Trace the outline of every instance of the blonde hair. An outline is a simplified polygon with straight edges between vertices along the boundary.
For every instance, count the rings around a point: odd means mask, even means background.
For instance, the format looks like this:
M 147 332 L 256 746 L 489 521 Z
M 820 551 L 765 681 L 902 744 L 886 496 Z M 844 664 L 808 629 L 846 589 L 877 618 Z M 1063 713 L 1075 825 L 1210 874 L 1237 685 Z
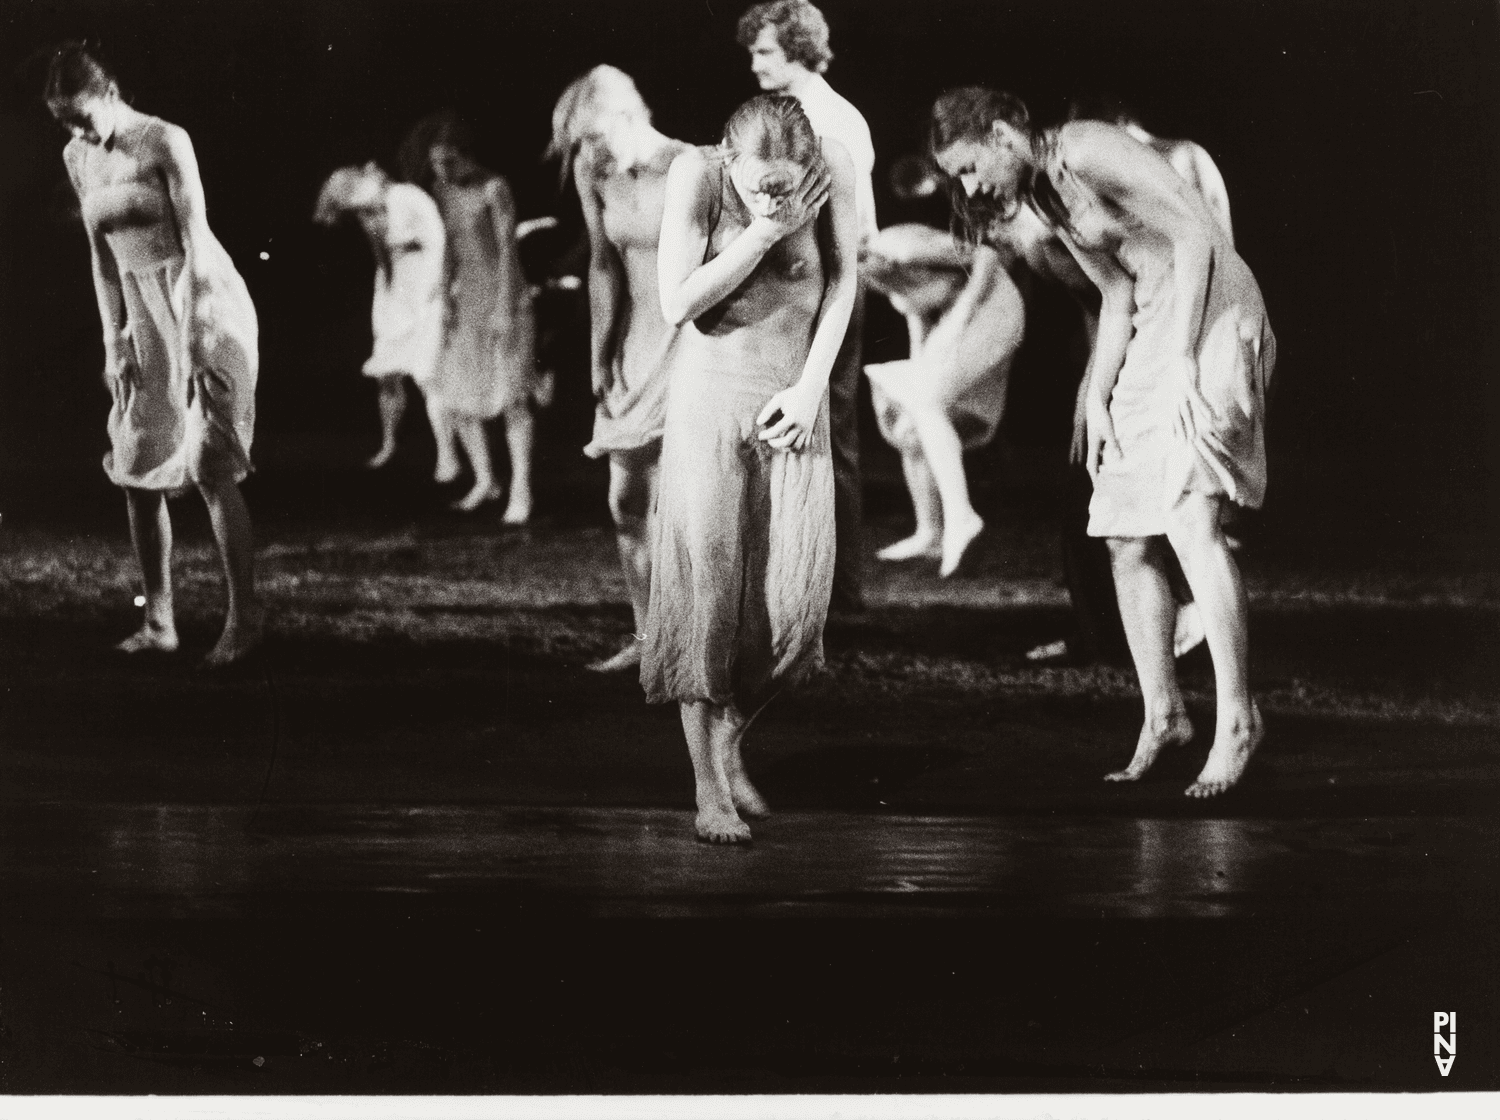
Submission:
M 335 225 L 344 212 L 374 206 L 382 199 L 385 187 L 389 184 L 389 176 L 372 160 L 363 166 L 355 165 L 338 168 L 330 175 L 321 188 L 315 207 L 313 218 L 318 224 Z
M 544 156 L 561 161 L 560 178 L 563 185 L 570 179 L 578 151 L 589 128 L 612 99 L 622 98 L 640 113 L 643 120 L 650 122 L 650 112 L 632 79 L 625 72 L 611 65 L 600 64 L 568 85 L 558 99 L 552 114 L 552 139 Z

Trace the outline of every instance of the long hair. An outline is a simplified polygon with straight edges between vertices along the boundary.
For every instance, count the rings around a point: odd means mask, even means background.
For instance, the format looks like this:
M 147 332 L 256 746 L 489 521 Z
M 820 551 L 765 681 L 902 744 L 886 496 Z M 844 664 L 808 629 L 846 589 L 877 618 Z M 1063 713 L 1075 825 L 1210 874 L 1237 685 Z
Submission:
M 434 176 L 430 158 L 431 148 L 439 143 L 451 146 L 463 155 L 473 166 L 469 180 L 482 180 L 490 174 L 474 162 L 474 148 L 472 134 L 463 120 L 451 109 L 443 109 L 419 120 L 408 132 L 401 143 L 398 153 L 398 162 L 403 179 L 414 184 L 431 194 Z
M 936 167 L 936 156 L 955 143 L 966 141 L 983 144 L 990 141 L 996 121 L 1007 124 L 1032 143 L 1036 141 L 1030 114 L 1024 102 L 1008 92 L 980 86 L 969 86 L 947 90 L 934 102 L 929 116 L 928 153 Z M 951 207 L 951 227 L 954 234 L 973 244 L 981 243 L 993 223 L 1013 218 L 1030 184 L 1024 181 L 1016 197 L 993 201 L 984 197 L 970 198 L 959 180 L 944 175 L 938 167 L 939 178 L 948 191 Z
M 643 119 L 649 122 L 652 116 L 633 80 L 625 72 L 611 65 L 601 64 L 576 79 L 565 88 L 555 105 L 552 114 L 552 136 L 543 158 L 560 160 L 559 187 L 564 189 L 572 177 L 574 165 L 584 138 L 593 122 L 611 99 L 619 98 L 631 103 L 637 108 Z

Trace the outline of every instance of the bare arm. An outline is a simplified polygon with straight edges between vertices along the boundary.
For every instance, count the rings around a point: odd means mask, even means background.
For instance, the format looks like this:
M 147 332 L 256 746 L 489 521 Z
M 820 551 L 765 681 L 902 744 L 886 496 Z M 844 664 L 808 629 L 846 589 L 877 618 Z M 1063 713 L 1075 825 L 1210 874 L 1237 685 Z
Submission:
M 1170 332 L 1172 350 L 1179 356 L 1191 359 L 1197 348 L 1207 294 L 1214 238 L 1213 219 L 1204 202 L 1162 157 L 1118 128 L 1082 120 L 1066 126 L 1062 130 L 1063 158 L 1082 183 L 1124 213 L 1130 221 L 1171 245 L 1175 294 Z M 1104 316 L 1101 312 L 1101 351 L 1104 343 Z
M 777 219 L 757 217 L 714 259 L 704 264 L 718 184 L 702 152 L 691 149 L 677 156 L 668 172 L 658 259 L 659 292 L 665 319 L 675 327 L 700 316 L 731 294 L 750 274 L 772 246 L 788 232 Z M 815 188 L 818 182 L 810 176 L 804 185 Z M 789 199 L 783 208 L 796 205 Z
M 519 259 L 516 253 L 516 209 L 511 189 L 503 177 L 495 176 L 486 183 L 485 197 L 499 251 L 498 258 L 498 293 L 495 329 L 503 332 L 510 325 L 505 320 L 527 295 L 527 286 L 519 268 Z
M 191 350 L 193 340 L 202 336 L 194 325 L 204 311 L 200 304 L 208 289 L 205 255 L 212 238 L 206 219 L 206 205 L 195 154 L 187 132 L 169 123 L 162 132 L 161 164 L 182 245 L 185 260 L 183 282 L 188 286 L 179 342 L 186 369 L 193 369 Z
M 1092 343 L 1089 362 L 1080 385 L 1075 405 L 1075 426 L 1071 459 L 1084 461 L 1092 476 L 1097 470 L 1105 442 L 1119 450 L 1108 409 L 1110 398 L 1124 363 L 1127 349 L 1133 333 L 1134 281 L 1110 256 L 1082 249 L 1062 230 L 1058 234 L 1085 273 L 1101 292 L 1101 306 L 1097 319 L 1091 323 L 1089 313 L 1085 310 L 1086 330 L 1091 327 Z
M 107 376 L 119 376 L 121 360 L 128 355 L 128 343 L 125 337 L 127 320 L 120 277 L 109 245 L 101 230 L 85 218 L 86 230 L 91 256 L 91 272 L 101 321 L 106 359 Z M 83 193 L 74 147 L 71 143 L 65 150 L 64 160 L 72 186 L 82 205 Z
M 1206 204 L 1225 232 L 1232 248 L 1234 244 L 1234 238 L 1229 199 L 1225 182 L 1215 162 L 1203 148 L 1195 143 L 1188 142 L 1188 151 L 1193 164 L 1194 180 Z
M 618 337 L 619 319 L 624 303 L 626 280 L 623 263 L 615 246 L 609 242 L 604 230 L 602 203 L 592 185 L 592 167 L 581 157 L 574 165 L 574 181 L 580 200 L 590 245 L 588 284 L 590 323 L 591 380 L 595 397 L 602 396 L 611 384 L 615 344 Z

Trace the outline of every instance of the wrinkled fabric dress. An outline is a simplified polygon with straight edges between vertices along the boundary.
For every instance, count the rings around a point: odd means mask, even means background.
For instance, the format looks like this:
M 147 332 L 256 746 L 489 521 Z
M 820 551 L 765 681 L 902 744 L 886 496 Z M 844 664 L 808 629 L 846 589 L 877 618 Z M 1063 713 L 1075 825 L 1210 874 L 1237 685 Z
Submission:
M 1209 411 L 1196 416 L 1196 436 L 1190 443 L 1175 432 L 1178 394 L 1168 370 L 1173 357 L 1172 324 L 1174 301 L 1179 298 L 1170 256 L 1128 241 L 1115 252 L 1119 265 L 1134 278 L 1133 334 L 1108 407 L 1121 452 L 1105 449 L 1090 505 L 1088 534 L 1097 537 L 1146 537 L 1166 534 L 1168 514 L 1187 493 L 1220 496 L 1251 510 L 1263 504 L 1267 482 L 1265 431 L 1266 394 L 1275 364 L 1276 345 L 1258 284 L 1246 263 L 1233 249 L 1221 225 L 1210 216 L 1204 228 L 1212 234 L 1212 258 L 1197 349 L 1197 388 Z M 1062 155 L 1054 155 L 1047 172 L 1064 204 L 1076 214 L 1098 204 L 1094 195 L 1071 174 Z
M 617 334 L 613 346 L 610 383 L 597 404 L 591 442 L 583 450 L 594 459 L 613 453 L 649 448 L 659 444 L 664 426 L 671 364 L 678 348 L 681 329 L 668 325 L 662 315 L 659 295 L 657 255 L 662 216 L 666 171 L 685 145 L 674 144 L 664 149 L 649 165 L 595 180 L 595 187 L 603 202 L 602 217 L 605 236 L 620 256 L 625 276 L 617 316 Z
M 807 450 L 779 452 L 757 438 L 756 417 L 772 395 L 801 379 L 824 293 L 824 269 L 812 223 L 775 245 L 735 292 L 682 330 L 681 353 L 673 365 L 662 450 L 649 608 L 640 675 L 648 702 L 704 700 L 751 710 L 822 662 L 822 637 L 832 585 L 835 543 L 833 478 L 826 393 Z M 718 204 L 705 260 L 711 260 L 743 231 L 727 174 L 710 155 L 718 181 Z
M 392 184 L 386 192 L 386 244 L 390 271 L 377 267 L 372 308 L 373 352 L 363 368 L 364 375 L 375 377 L 407 375 L 425 388 L 430 383 L 443 341 L 445 278 L 445 232 L 437 204 L 420 188 L 411 184 Z
M 75 154 L 69 157 L 85 221 L 93 227 L 103 220 L 113 228 L 104 235 L 119 276 L 129 337 L 139 371 L 137 384 L 111 383 L 113 403 L 107 423 L 111 447 L 102 460 L 106 475 L 120 487 L 177 493 L 201 481 L 242 480 L 251 469 L 258 359 L 258 324 L 252 298 L 228 254 L 211 232 L 196 247 L 201 286 L 186 353 L 182 345 L 182 327 L 190 295 L 182 243 L 166 185 L 157 174 L 146 174 L 124 150 L 100 151 L 100 146 L 74 141 Z M 158 220 L 142 225 L 124 224 L 122 209 L 138 208 L 138 192 L 159 190 Z M 165 123 L 152 117 L 146 127 L 160 129 Z
M 916 437 L 907 411 L 912 407 L 936 404 L 941 407 L 967 451 L 992 441 L 1006 407 L 1011 361 L 1024 336 L 1025 305 L 1017 288 L 1007 275 L 997 275 L 993 289 L 978 307 L 958 338 L 953 362 L 938 368 L 923 360 L 920 350 L 907 359 L 865 365 L 880 434 L 894 446 L 909 446 Z M 919 316 L 930 324 L 926 345 L 952 328 L 945 319 L 969 278 L 962 270 L 898 263 L 882 254 L 882 245 L 899 256 L 902 249 L 912 253 L 926 240 L 949 242 L 951 234 L 921 225 L 900 225 L 880 230 L 862 266 L 868 285 L 886 295 L 899 313 Z
M 501 245 L 495 231 L 495 210 L 515 214 L 509 188 L 499 176 L 471 185 L 439 185 L 434 188 L 445 225 L 449 266 L 449 318 L 443 348 L 436 371 L 424 389 L 445 411 L 486 420 L 534 395 L 538 386 L 533 308 L 514 236 Z

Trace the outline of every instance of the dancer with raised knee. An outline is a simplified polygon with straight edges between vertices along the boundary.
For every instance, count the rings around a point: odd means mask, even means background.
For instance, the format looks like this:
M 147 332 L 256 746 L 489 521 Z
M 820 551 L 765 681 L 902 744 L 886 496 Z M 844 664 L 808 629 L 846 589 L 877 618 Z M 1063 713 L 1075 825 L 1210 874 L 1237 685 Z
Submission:
M 687 146 L 658 132 L 632 79 L 617 68 L 599 65 L 569 85 L 554 107 L 550 155 L 561 161 L 564 182 L 571 178 L 579 197 L 589 238 L 589 294 L 592 385 L 596 403 L 593 438 L 583 451 L 591 457 L 609 456 L 609 505 L 633 613 L 634 633 L 618 652 L 588 666 L 606 672 L 638 667 L 650 591 L 650 517 L 655 501 L 670 368 L 678 349 L 679 329 L 664 320 L 658 286 L 658 249 L 668 168 Z
M 1108 778 L 1133 781 L 1145 774 L 1163 748 L 1187 743 L 1193 734 L 1176 677 L 1172 641 L 1177 611 L 1169 583 L 1168 549 L 1178 559 L 1200 609 L 1215 671 L 1217 702 L 1216 736 L 1204 768 L 1186 793 L 1197 798 L 1219 794 L 1238 782 L 1265 732 L 1249 687 L 1247 607 L 1243 583 L 1221 525 L 1226 503 L 1258 509 L 1266 487 L 1264 428 L 1265 393 L 1275 360 L 1275 343 L 1257 282 L 1204 199 L 1155 151 L 1116 126 L 1082 120 L 1045 133 L 1034 130 L 1024 104 L 1008 94 L 973 87 L 945 93 L 933 107 L 934 153 L 939 166 L 972 197 L 990 197 L 1004 211 L 1030 206 L 1054 229 L 1102 293 L 1099 331 L 1087 391 L 1087 465 L 1094 484 L 1088 533 L 1107 538 L 1123 622 L 1145 703 L 1145 718 L 1131 763 Z
M 127 105 L 113 76 L 83 47 L 70 44 L 53 54 L 44 93 L 51 114 L 73 134 L 63 157 L 88 233 L 95 290 L 104 331 L 105 373 L 113 401 L 108 423 L 111 448 L 104 458 L 105 473 L 126 492 L 131 534 L 144 582 L 145 620 L 140 630 L 118 646 L 124 653 L 178 648 L 170 568 L 173 537 L 167 498 L 195 486 L 205 501 L 226 577 L 228 601 L 224 630 L 206 660 L 218 666 L 247 656 L 260 642 L 264 616 L 254 588 L 252 529 L 239 485 L 251 468 L 258 358 L 256 313 L 246 286 L 207 223 L 204 193 L 192 144 L 185 130 Z
M 837 140 L 819 140 L 795 98 L 759 95 L 735 110 L 716 149 L 690 149 L 677 157 L 668 175 L 659 257 L 662 312 L 683 334 L 668 396 L 650 598 L 640 677 L 649 702 L 677 701 L 695 773 L 698 837 L 723 844 L 750 840 L 744 817 L 761 817 L 767 806 L 745 774 L 741 743 L 752 720 L 775 693 L 819 664 L 834 566 L 833 483 L 828 421 L 828 382 L 854 300 L 857 236 L 853 163 Z

